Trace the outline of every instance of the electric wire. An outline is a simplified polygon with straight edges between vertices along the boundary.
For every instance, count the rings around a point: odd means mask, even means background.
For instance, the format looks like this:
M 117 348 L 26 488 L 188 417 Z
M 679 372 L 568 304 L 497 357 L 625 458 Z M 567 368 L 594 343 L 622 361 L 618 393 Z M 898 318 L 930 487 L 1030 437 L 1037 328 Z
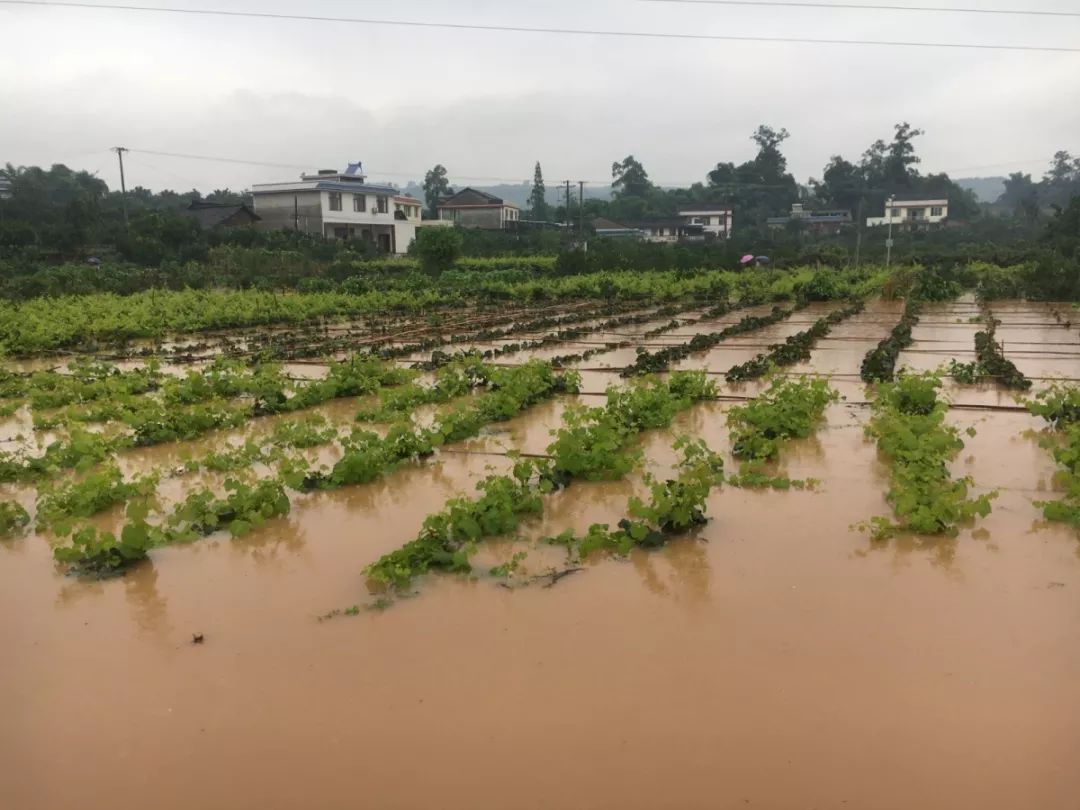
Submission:
M 774 7 L 846 10 L 864 10 L 896 12 L 945 13 L 1011 16 L 1073 17 L 1080 18 L 1080 12 L 1076 11 L 1010 9 L 920 6 L 883 4 L 816 2 L 791 2 L 787 0 L 635 0 L 639 2 L 664 3 L 670 4 L 757 7 L 763 8 Z
M 1080 53 L 1080 47 L 892 40 L 850 39 L 648 31 L 624 31 L 605 29 L 583 29 L 562 27 L 526 26 L 382 19 L 285 13 L 93 3 L 61 2 L 57 0 L 0 0 L 0 5 L 66 8 L 74 8 L 196 16 L 211 16 L 244 19 L 260 19 L 430 29 L 604 37 L 618 38 L 711 41 L 858 46 L 867 46 L 1054 53 Z

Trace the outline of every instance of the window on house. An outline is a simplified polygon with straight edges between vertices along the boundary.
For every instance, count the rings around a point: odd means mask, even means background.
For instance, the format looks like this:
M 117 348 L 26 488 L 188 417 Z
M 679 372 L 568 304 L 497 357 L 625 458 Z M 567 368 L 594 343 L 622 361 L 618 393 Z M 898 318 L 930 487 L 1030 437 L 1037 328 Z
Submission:
M 388 210 L 388 205 L 387 198 L 381 196 L 377 198 L 377 209 L 379 213 L 386 213 Z
M 931 215 L 936 217 L 943 216 L 943 206 L 932 206 L 931 209 Z
M 366 211 L 366 195 L 360 194 L 353 194 L 353 208 L 354 212 L 362 212 Z
M 891 214 L 893 218 L 897 218 L 901 216 L 902 212 L 902 210 L 898 208 L 893 208 L 892 210 L 892 214 Z
M 331 192 L 329 195 L 329 209 L 332 211 L 342 211 L 342 194 L 338 192 Z
M 912 219 L 923 219 L 925 216 L 925 209 L 921 208 L 913 208 L 909 210 L 909 217 Z

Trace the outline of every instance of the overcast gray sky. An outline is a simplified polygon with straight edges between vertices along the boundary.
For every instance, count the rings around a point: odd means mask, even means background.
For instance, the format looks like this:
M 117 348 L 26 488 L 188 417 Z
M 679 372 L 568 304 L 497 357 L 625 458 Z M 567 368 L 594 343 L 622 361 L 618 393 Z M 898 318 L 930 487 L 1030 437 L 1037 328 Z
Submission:
M 855 159 L 875 138 L 890 138 L 893 124 L 904 119 L 927 131 L 918 143 L 924 170 L 967 176 L 1042 171 L 1056 149 L 1080 150 L 1080 53 L 983 51 L 898 47 L 719 42 L 425 29 L 63 8 L 0 5 L 0 163 L 48 165 L 57 162 L 97 172 L 112 186 L 119 185 L 111 146 L 227 157 L 319 168 L 362 159 L 372 178 L 400 182 L 419 178 L 433 163 L 444 163 L 456 184 L 493 178 L 528 180 L 538 159 L 550 183 L 567 178 L 608 182 L 611 162 L 632 152 L 662 185 L 699 181 L 717 161 L 743 161 L 754 154 L 748 135 L 761 122 L 792 132 L 784 150 L 800 183 L 819 173 L 832 153 Z M 1080 18 L 1042 18 L 859 10 L 763 8 L 608 0 L 529 2 L 442 0 L 140 0 L 147 5 L 484 24 L 721 34 L 1038 45 L 1080 47 Z M 133 152 L 128 160 L 130 186 L 210 189 L 294 177 L 298 170 L 177 159 Z M 1080 11 L 1075 0 L 888 0 L 900 4 Z

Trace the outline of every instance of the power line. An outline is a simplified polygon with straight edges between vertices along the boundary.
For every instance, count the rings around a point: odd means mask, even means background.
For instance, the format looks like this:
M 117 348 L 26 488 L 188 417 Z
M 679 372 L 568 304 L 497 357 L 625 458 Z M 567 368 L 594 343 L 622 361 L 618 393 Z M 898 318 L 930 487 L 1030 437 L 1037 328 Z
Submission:
M 255 166 L 289 169 L 309 170 L 310 166 L 291 164 L 256 161 L 244 159 L 199 155 L 184 153 L 178 153 L 141 149 L 131 149 L 132 152 L 143 154 L 175 158 Z
M 287 21 L 304 21 L 381 26 L 476 31 L 652 39 L 832 45 L 853 45 L 1034 52 L 1080 53 L 1080 47 L 1014 45 L 967 43 L 767 36 L 690 33 L 601 30 L 554 27 L 540 27 L 412 21 L 246 11 L 231 11 L 215 9 L 197 9 L 94 3 L 57 2 L 53 0 L 0 0 L 0 4 L 9 5 L 145 12 L 197 16 L 209 16 Z
M 693 5 L 710 5 L 756 7 L 775 7 L 885 11 L 958 13 L 993 15 L 1063 17 L 1080 17 L 1080 12 L 1074 11 L 970 8 L 956 7 L 913 6 L 884 4 L 845 3 L 823 2 L 789 2 L 785 0 L 638 0 L 638 2 L 646 2 Z
M 306 165 L 258 161 L 228 157 L 211 156 L 142 149 L 130 149 L 129 151 L 139 154 L 145 154 L 182 159 L 276 168 L 311 171 L 311 164 Z M 514 178 L 485 176 L 459 175 L 454 174 L 449 178 L 456 181 L 465 180 L 521 184 L 529 182 L 519 177 Z M 367 169 L 364 174 L 400 177 L 422 176 L 426 172 L 420 170 L 398 171 L 379 169 Z
M 144 154 L 192 160 L 267 167 L 310 170 L 310 166 L 275 162 L 263 162 L 229 157 L 211 156 L 130 148 L 127 152 L 139 155 Z M 961 172 L 995 168 L 1005 168 L 1048 163 L 1046 158 L 1029 159 L 974 166 L 943 168 L 935 171 L 927 170 L 931 174 L 954 174 Z M 782 189 L 791 187 L 786 184 L 773 184 L 730 181 L 718 183 L 706 183 L 708 188 L 715 190 L 730 189 Z M 517 185 L 529 185 L 528 179 L 500 177 L 464 175 L 448 175 L 451 181 L 473 181 L 496 182 Z M 420 177 L 426 172 L 418 170 L 403 171 L 367 170 L 367 174 L 401 177 Z M 700 179 L 688 181 L 658 180 L 653 183 L 661 188 L 686 188 L 704 181 Z M 591 180 L 578 181 L 590 186 L 609 186 L 611 180 Z M 143 161 L 146 167 L 169 173 Z
M 193 190 L 200 184 L 191 178 L 160 167 L 156 165 L 152 164 L 141 157 L 141 153 L 135 153 L 140 155 L 139 159 L 135 159 L 130 156 L 130 152 L 135 150 L 129 150 L 129 161 L 137 166 L 141 166 L 163 175 L 166 175 L 185 184 L 189 184 Z

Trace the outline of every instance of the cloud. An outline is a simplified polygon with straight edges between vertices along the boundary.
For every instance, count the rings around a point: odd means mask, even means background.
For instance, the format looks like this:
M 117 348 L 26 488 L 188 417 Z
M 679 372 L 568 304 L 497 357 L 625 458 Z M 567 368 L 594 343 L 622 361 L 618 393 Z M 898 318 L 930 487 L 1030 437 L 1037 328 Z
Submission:
M 360 158 L 376 175 L 399 181 L 416 178 L 437 161 L 446 165 L 457 182 L 484 177 L 526 180 L 539 159 L 549 180 L 607 180 L 611 162 L 633 153 L 660 183 L 699 181 L 716 161 L 742 161 L 754 154 L 749 135 L 760 122 L 787 128 L 793 135 L 783 148 L 798 179 L 816 176 L 833 153 L 855 160 L 874 139 L 890 137 L 893 124 L 904 119 L 927 131 L 917 144 L 926 171 L 1032 160 L 1066 147 L 1079 152 L 1080 108 L 1068 101 L 1080 94 L 1080 58 L 1065 54 L 1026 54 L 849 46 L 822 47 L 455 32 L 95 13 L 27 10 L 2 13 L 7 49 L 0 57 L 0 86 L 5 118 L 19 125 L 0 129 L 0 159 L 24 164 L 61 162 L 94 170 L 116 185 L 110 145 L 327 168 Z M 1015 24 L 925 16 L 762 10 L 729 11 L 616 1 L 520 7 L 481 1 L 461 7 L 420 0 L 407 11 L 412 18 L 649 30 L 677 30 L 849 38 L 1016 41 Z M 238 187 L 294 175 L 298 171 L 132 154 L 132 181 L 151 186 Z M 1057 29 L 1037 22 L 1023 27 L 1025 41 L 1054 43 Z M 372 3 L 368 16 L 404 16 L 396 4 Z M 340 2 L 311 2 L 311 13 L 343 14 Z M 39 47 L 42 40 L 66 43 L 63 49 Z

